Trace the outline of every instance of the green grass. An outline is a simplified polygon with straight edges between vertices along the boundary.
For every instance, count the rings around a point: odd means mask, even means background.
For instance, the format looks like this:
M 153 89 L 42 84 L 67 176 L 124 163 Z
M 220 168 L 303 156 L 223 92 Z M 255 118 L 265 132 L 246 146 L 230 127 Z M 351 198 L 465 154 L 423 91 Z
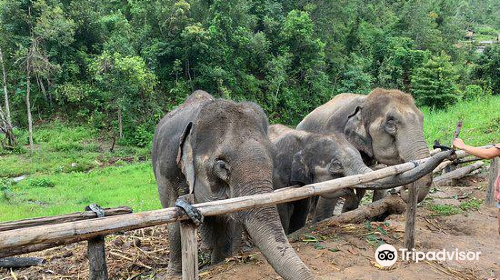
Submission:
M 462 119 L 463 125 L 460 136 L 467 144 L 474 145 L 483 145 L 500 142 L 500 96 L 494 96 L 478 100 L 461 102 L 444 110 L 432 110 L 428 108 L 423 108 L 422 110 L 425 116 L 424 130 L 424 134 L 429 145 L 432 146 L 435 139 L 440 140 L 441 144 L 450 146 L 456 126 L 457 120 Z
M 459 207 L 464 211 L 468 211 L 473 210 L 478 211 L 482 203 L 482 201 L 476 198 L 472 198 L 467 201 L 461 203 Z
M 101 144 L 97 139 L 98 135 L 96 131 L 83 126 L 71 126 L 62 124 L 58 121 L 50 124 L 35 127 L 33 136 L 35 147 L 34 155 L 30 157 L 28 151 L 28 137 L 26 131 L 17 131 L 18 140 L 23 146 L 23 153 L 19 154 L 13 153 L 0 155 L 0 177 L 13 177 L 27 174 L 44 173 L 54 174 L 89 170 L 96 167 L 114 157 L 120 157 L 127 156 L 149 158 L 150 148 L 123 147 L 117 146 L 114 154 L 108 151 L 110 143 Z M 105 149 L 101 149 L 102 145 Z
M 33 175 L 28 178 L 10 186 L 5 186 L 0 193 L 0 221 L 14 220 L 32 217 L 55 215 L 81 211 L 91 203 L 96 203 L 103 207 L 114 207 L 124 205 L 132 207 L 134 211 L 143 211 L 161 208 L 159 200 L 154 177 L 150 163 L 139 163 L 122 166 L 117 166 L 95 169 L 89 172 L 78 172 L 47 175 Z
M 452 205 L 434 204 L 430 204 L 427 208 L 435 213 L 435 215 L 442 216 L 447 216 L 454 215 L 458 214 L 462 212 L 460 208 L 457 207 Z

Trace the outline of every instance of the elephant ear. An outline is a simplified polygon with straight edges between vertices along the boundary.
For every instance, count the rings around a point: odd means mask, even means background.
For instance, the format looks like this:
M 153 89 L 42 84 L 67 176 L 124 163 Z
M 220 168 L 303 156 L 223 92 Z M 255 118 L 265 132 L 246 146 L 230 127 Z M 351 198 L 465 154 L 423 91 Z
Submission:
M 191 142 L 192 129 L 193 125 L 191 121 L 186 127 L 180 139 L 178 150 L 177 159 L 177 163 L 185 177 L 188 183 L 189 189 L 189 194 L 193 194 L 195 184 L 195 180 L 194 155 Z
M 290 182 L 293 186 L 295 184 L 304 185 L 311 184 L 312 182 L 312 177 L 308 167 L 305 161 L 304 155 L 303 155 L 302 151 L 296 153 L 293 157 L 291 172 Z
M 344 129 L 344 133 L 347 137 L 348 141 L 353 144 L 356 149 L 363 152 L 369 156 L 369 157 L 373 157 L 372 141 L 370 136 L 367 132 L 367 130 L 362 119 L 362 106 L 357 106 L 353 112 L 348 116 L 348 120 Z

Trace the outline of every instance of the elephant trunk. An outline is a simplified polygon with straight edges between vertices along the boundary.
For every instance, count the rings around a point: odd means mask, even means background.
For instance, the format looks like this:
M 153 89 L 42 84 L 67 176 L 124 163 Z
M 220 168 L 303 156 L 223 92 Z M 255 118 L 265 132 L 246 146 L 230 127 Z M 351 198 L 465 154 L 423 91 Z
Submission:
M 281 223 L 276 206 L 248 210 L 237 214 L 248 232 L 254 243 L 260 250 L 269 263 L 280 276 L 288 280 L 314 279 L 313 275 L 306 265 L 302 262 L 288 241 Z M 272 164 L 265 164 L 271 162 L 266 160 L 266 156 L 257 149 L 253 149 L 252 152 L 253 157 L 241 163 L 241 166 L 235 166 L 233 176 L 235 179 L 232 183 L 238 193 L 232 194 L 236 196 L 241 196 L 272 192 L 273 190 L 272 179 L 272 172 L 273 168 Z
M 405 136 L 398 146 L 399 153 L 402 159 L 406 162 L 426 158 L 430 156 L 429 150 L 422 131 L 421 129 L 416 129 L 414 130 L 410 130 L 404 134 Z M 417 201 L 420 202 L 425 198 L 429 191 L 432 183 L 432 172 L 423 177 L 413 183 L 418 191 L 418 196 Z M 409 202 L 408 194 L 407 190 L 401 193 L 401 197 L 405 202 Z
M 254 209 L 247 212 L 244 224 L 247 231 L 250 236 L 270 264 L 279 275 L 285 279 L 290 280 L 315 279 L 308 267 L 303 263 L 289 243 L 280 222 L 276 207 L 265 207 L 267 208 Z

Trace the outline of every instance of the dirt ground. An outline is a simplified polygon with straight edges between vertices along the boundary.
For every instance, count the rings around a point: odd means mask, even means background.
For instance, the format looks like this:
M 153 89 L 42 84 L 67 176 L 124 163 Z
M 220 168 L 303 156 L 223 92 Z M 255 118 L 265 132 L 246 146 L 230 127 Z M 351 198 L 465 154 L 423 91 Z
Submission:
M 407 262 L 399 259 L 397 263 L 389 268 L 384 268 L 376 264 L 374 254 L 379 244 L 385 242 L 397 248 L 403 248 L 404 222 L 404 215 L 391 215 L 383 222 L 367 222 L 363 224 L 351 224 L 334 227 L 326 226 L 319 228 L 312 227 L 308 233 L 291 238 L 292 244 L 302 260 L 311 268 L 318 279 L 475 279 L 500 278 L 500 236 L 497 229 L 496 208 L 482 206 L 477 210 L 462 211 L 458 214 L 449 216 L 441 216 L 429 210 L 429 204 L 442 204 L 459 206 L 463 202 L 475 198 L 483 200 L 487 182 L 483 175 L 462 179 L 456 186 L 434 188 L 431 194 L 418 209 L 416 248 L 420 251 L 454 250 L 480 252 L 479 261 L 439 261 Z M 108 236 L 106 244 L 109 276 L 113 279 L 173 279 L 164 275 L 168 261 L 168 250 L 165 227 L 155 227 L 116 235 Z M 85 242 L 30 254 L 47 260 L 43 266 L 12 270 L 0 269 L 0 279 L 88 279 L 88 263 Z M 228 259 L 224 263 L 210 267 L 205 266 L 209 255 L 205 252 L 200 252 L 200 263 L 203 267 L 200 273 L 200 278 L 217 280 L 228 279 L 281 279 L 267 263 L 260 252 L 255 249 Z

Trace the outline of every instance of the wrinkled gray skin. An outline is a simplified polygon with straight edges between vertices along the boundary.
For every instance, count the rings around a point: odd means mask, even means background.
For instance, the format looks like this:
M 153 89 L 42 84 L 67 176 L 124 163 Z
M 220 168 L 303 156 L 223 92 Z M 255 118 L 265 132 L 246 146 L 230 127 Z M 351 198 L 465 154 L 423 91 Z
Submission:
M 367 164 L 377 162 L 388 165 L 392 165 L 424 158 L 429 156 L 429 151 L 423 135 L 423 114 L 416 106 L 413 99 L 410 95 L 397 90 L 389 90 L 377 88 L 368 95 L 351 94 L 347 93 L 338 95 L 328 102 L 308 114 L 297 127 L 297 129 L 317 133 L 343 135 L 361 154 Z M 432 180 L 432 175 L 428 174 L 414 183 L 418 188 L 418 201 L 423 200 L 428 193 Z M 331 217 L 333 210 L 332 202 L 321 198 L 317 208 L 318 220 Z M 384 196 L 384 192 L 374 192 L 374 199 L 378 199 Z M 408 201 L 407 190 L 401 193 L 403 200 Z M 350 206 L 356 208 L 357 204 Z
M 344 139 L 331 135 L 325 135 L 296 130 L 282 125 L 270 125 L 269 130 L 269 137 L 277 149 L 275 164 L 274 189 L 279 189 L 291 186 L 301 186 L 365 172 L 366 168 L 358 151 Z M 314 201 L 314 197 L 301 200 L 277 205 L 284 230 L 288 234 L 301 228 L 305 225 L 310 208 Z M 356 189 L 356 195 L 352 189 L 347 188 L 327 195 L 332 198 L 345 197 L 349 200 L 358 200 L 357 195 L 363 196 L 364 191 Z
M 188 193 L 190 188 L 194 189 L 195 202 L 199 203 L 247 195 L 271 192 L 273 188 L 272 184 L 273 162 L 273 147 L 267 136 L 267 119 L 261 108 L 253 103 L 238 103 L 214 98 L 204 91 L 195 91 L 184 104 L 166 115 L 158 125 L 154 137 L 152 154 L 154 171 L 163 207 L 173 207 L 178 196 Z M 203 242 L 212 250 L 212 263 L 220 262 L 231 254 L 235 246 L 234 237 L 239 235 L 238 225 L 243 225 L 250 236 L 277 273 L 285 279 L 313 279 L 311 272 L 298 257 L 289 243 L 281 225 L 276 207 L 266 207 L 223 216 L 207 217 L 202 225 L 200 230 Z M 168 269 L 172 273 L 179 273 L 181 269 L 181 249 L 179 223 L 169 225 L 170 260 Z

